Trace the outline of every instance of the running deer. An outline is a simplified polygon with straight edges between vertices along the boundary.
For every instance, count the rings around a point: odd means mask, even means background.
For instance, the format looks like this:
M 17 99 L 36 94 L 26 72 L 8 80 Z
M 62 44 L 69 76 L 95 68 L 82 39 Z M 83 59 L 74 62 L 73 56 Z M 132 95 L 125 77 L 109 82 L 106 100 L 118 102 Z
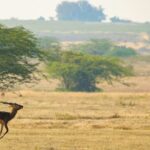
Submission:
M 0 135 L 1 136 L 0 138 L 1 139 L 7 134 L 9 130 L 8 126 L 8 122 L 14 118 L 17 113 L 17 111 L 23 108 L 23 106 L 15 103 L 1 102 L 0 103 L 8 105 L 12 107 L 12 111 L 10 112 L 8 112 L 0 111 L 0 122 L 1 126 Z M 5 127 L 6 131 L 2 136 L 1 135 L 3 130 L 3 125 Z

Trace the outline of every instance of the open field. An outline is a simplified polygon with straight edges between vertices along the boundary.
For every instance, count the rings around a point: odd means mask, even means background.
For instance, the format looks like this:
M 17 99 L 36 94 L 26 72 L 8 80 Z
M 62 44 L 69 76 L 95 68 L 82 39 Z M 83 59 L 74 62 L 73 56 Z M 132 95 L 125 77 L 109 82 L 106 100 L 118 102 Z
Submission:
M 87 150 L 149 150 L 150 144 L 150 93 L 89 93 L 66 93 L 44 92 L 22 91 L 23 97 L 19 97 L 9 92 L 3 99 L 17 102 L 24 105 L 24 109 L 19 112 L 14 120 L 9 124 L 10 132 L 5 138 L 0 141 L 0 150 L 7 150 L 9 149 L 14 150 Z M 0 110 L 10 110 L 6 106 L 0 105 Z
M 61 33 L 67 33 L 72 32 L 70 33 L 76 32 L 76 33 L 80 32 L 84 33 L 101 32 L 122 33 L 139 33 L 143 32 L 150 33 L 150 23 L 116 23 L 118 24 L 112 23 L 108 23 L 92 22 L 88 22 L 70 21 L 47 21 L 29 20 L 19 20 L 12 19 L 8 20 L 0 20 L 1 25 L 2 24 L 5 24 L 9 26 L 19 26 L 21 25 L 28 29 L 32 31 L 38 32 L 42 32 Z
M 149 41 L 150 27 L 150 23 L 122 23 L 118 24 L 112 23 L 89 22 L 85 22 L 61 21 L 48 21 L 28 20 L 19 20 L 11 19 L 9 20 L 0 20 L 0 24 L 3 24 L 8 26 L 9 27 L 19 26 L 23 26 L 36 34 L 36 35 L 41 36 L 46 36 L 55 37 L 61 41 L 83 41 L 91 39 L 109 39 L 116 42 L 116 41 L 125 42 L 142 42 L 146 40 L 147 42 L 147 36 Z M 146 39 L 145 37 L 146 34 Z
M 113 83 L 113 85 L 110 85 L 105 82 L 103 82 L 97 85 L 98 87 L 103 89 L 103 92 L 108 92 L 109 95 L 109 92 L 123 92 L 127 93 L 130 92 L 134 93 L 141 92 L 150 92 L 150 85 L 149 87 L 150 80 L 150 76 L 137 76 L 135 77 L 129 77 L 122 80 L 126 81 L 124 82 L 130 85 L 128 86 L 126 86 L 116 82 Z M 33 90 L 38 92 L 42 91 L 47 92 L 53 92 L 57 90 L 60 84 L 61 83 L 57 80 L 55 80 L 53 79 L 48 82 L 47 80 L 41 80 L 38 84 L 34 84 L 31 86 L 26 86 L 28 87 L 22 86 L 21 88 L 19 87 L 18 86 L 17 90 Z
M 47 36 L 49 37 L 53 37 L 64 43 L 68 42 L 75 43 L 82 42 L 93 39 L 107 39 L 117 43 L 117 44 L 136 49 L 136 50 L 142 54 L 148 54 L 150 50 L 150 43 L 149 45 L 150 37 L 150 23 L 116 23 L 118 24 L 112 23 L 88 22 L 79 22 L 59 21 L 48 21 L 28 20 L 19 20 L 12 19 L 8 20 L 0 20 L 0 23 L 9 27 L 19 26 L 23 26 L 34 33 L 37 37 L 43 37 Z

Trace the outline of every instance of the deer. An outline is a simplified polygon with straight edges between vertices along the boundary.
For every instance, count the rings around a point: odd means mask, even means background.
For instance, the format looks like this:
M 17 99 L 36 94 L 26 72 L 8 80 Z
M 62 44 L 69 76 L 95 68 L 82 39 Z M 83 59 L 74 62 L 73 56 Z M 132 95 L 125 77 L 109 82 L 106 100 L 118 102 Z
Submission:
M 0 135 L 1 136 L 0 139 L 1 139 L 9 132 L 8 123 L 9 121 L 13 119 L 16 115 L 18 111 L 18 110 L 23 109 L 23 106 L 16 103 L 1 102 L 0 103 L 8 105 L 12 107 L 12 111 L 10 112 L 8 112 L 0 111 L 0 122 L 1 126 Z M 6 130 L 4 134 L 2 136 L 3 128 L 4 126 Z

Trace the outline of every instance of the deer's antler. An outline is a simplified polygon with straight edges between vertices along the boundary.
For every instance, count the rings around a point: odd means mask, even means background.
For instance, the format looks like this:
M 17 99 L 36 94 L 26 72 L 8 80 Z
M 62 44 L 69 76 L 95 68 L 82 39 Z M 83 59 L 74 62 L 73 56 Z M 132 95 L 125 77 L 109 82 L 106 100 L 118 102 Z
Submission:
M 0 103 L 8 105 L 13 105 L 15 103 L 3 102 L 4 101 L 0 102 Z

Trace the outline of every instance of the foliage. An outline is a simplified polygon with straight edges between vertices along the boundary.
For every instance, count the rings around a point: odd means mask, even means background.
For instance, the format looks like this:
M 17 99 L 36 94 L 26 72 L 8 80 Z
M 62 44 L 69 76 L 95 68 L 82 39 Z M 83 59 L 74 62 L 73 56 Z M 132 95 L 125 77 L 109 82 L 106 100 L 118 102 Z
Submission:
M 45 56 L 45 58 L 52 61 L 59 59 L 56 57 L 59 57 L 59 51 L 61 50 L 61 46 L 59 41 L 55 38 L 51 37 L 41 37 L 38 39 L 39 47 L 43 52 L 44 50 Z
M 42 54 L 38 48 L 37 47 L 36 43 L 36 39 L 33 34 L 24 28 L 22 27 L 7 28 L 7 27 L 0 25 L 0 90 L 5 90 L 13 88 L 16 85 L 20 83 L 29 82 L 32 80 L 30 79 L 35 79 L 34 75 L 33 77 L 33 72 L 37 71 L 38 61 L 42 58 Z
M 57 16 L 58 20 L 63 20 L 67 21 L 65 20 L 78 21 L 101 21 L 105 19 L 106 17 L 106 15 L 104 13 L 102 8 L 100 6 L 99 8 L 92 6 L 89 2 L 85 1 L 81 1 L 81 0 L 77 2 L 71 2 L 65 1 L 58 5 L 56 9 L 57 13 Z
M 48 68 L 49 73 L 55 77 L 60 78 L 62 81 L 63 87 L 68 90 L 75 91 L 94 91 L 98 90 L 96 86 L 96 83 L 100 81 L 105 80 L 109 83 L 111 84 L 113 80 L 118 80 L 118 82 L 121 77 L 127 76 L 132 74 L 130 68 L 126 66 L 125 66 L 123 62 L 117 59 L 90 55 L 83 54 L 79 53 L 75 53 L 70 51 L 66 52 L 61 52 L 60 55 L 59 60 L 55 61 L 50 61 Z
M 55 38 L 51 37 L 46 37 L 48 36 L 44 37 L 40 37 L 38 40 L 40 49 L 45 50 L 43 51 L 49 50 L 53 50 L 51 49 L 56 50 L 60 49 L 60 45 L 59 41 Z
M 109 55 L 113 56 L 122 57 L 127 57 L 136 56 L 137 54 L 135 50 L 131 48 L 129 48 L 122 46 L 115 46 L 113 50 L 111 51 L 110 51 Z
M 119 17 L 115 16 L 111 18 L 110 17 L 111 22 L 116 23 L 131 23 L 132 21 L 131 20 L 121 19 Z
M 94 40 L 91 40 L 87 42 L 81 44 L 75 45 L 71 45 L 71 50 L 74 51 L 78 51 L 84 53 L 92 54 L 97 55 L 104 55 L 109 51 L 110 51 L 113 45 L 113 43 L 109 41 L 104 39 L 102 40 L 92 39 Z
M 112 42 L 108 40 L 104 39 L 100 40 L 96 39 L 92 39 L 94 40 L 91 40 L 87 42 L 76 45 L 71 45 L 70 47 L 72 51 L 75 51 L 89 54 L 96 55 L 112 56 L 119 57 L 124 57 L 135 56 L 137 53 L 131 48 L 127 48 L 123 46 L 118 46 Z

